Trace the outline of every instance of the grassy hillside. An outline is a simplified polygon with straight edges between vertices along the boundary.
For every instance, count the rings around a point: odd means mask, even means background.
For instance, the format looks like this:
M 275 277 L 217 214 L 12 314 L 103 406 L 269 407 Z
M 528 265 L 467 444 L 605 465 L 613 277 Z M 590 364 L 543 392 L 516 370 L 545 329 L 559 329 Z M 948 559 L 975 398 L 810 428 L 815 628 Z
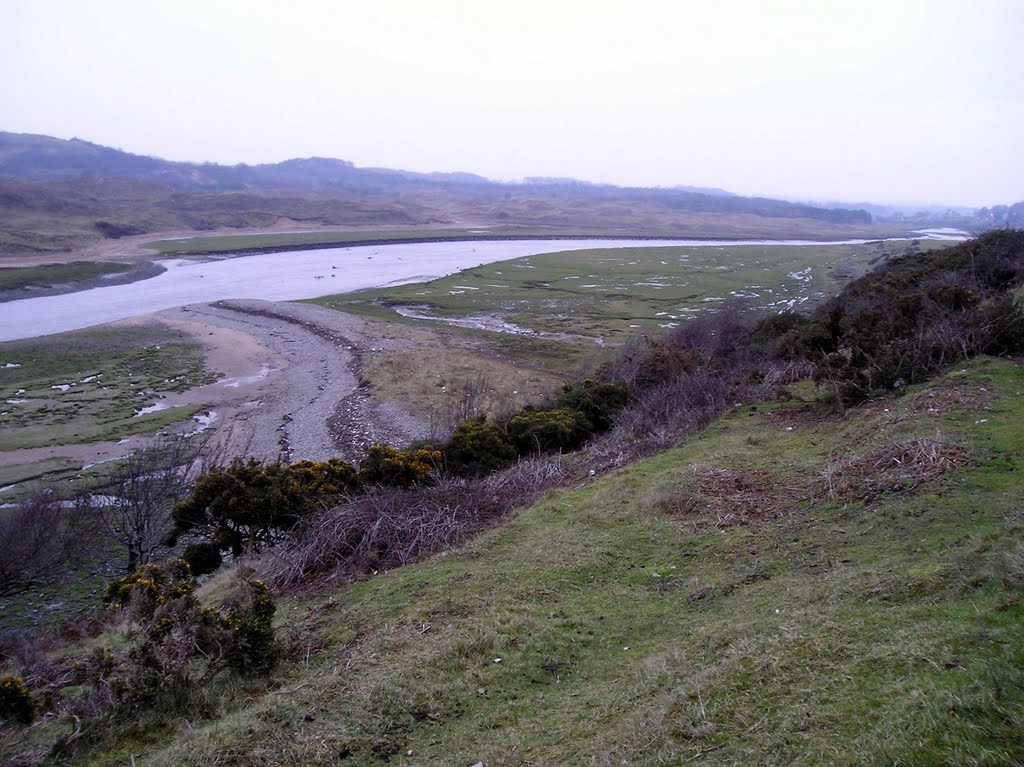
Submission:
M 178 712 L 134 710 L 72 738 L 53 764 L 243 765 L 698 764 L 730 765 L 1017 764 L 1024 758 L 1024 609 L 1018 601 L 1024 582 L 1024 483 L 1024 371 L 1014 363 L 983 358 L 958 367 L 930 383 L 863 404 L 840 419 L 824 410 L 807 384 L 794 385 L 786 402 L 738 405 L 694 438 L 657 457 L 556 492 L 509 523 L 443 555 L 357 583 L 321 582 L 279 600 L 278 622 L 291 656 L 270 683 L 222 680 L 199 688 Z M 75 732 L 75 722 L 58 715 L 22 733 L 6 730 L 2 753 L 44 748 L 54 737 Z M 206 588 L 224 590 L 234 576 L 222 576 Z

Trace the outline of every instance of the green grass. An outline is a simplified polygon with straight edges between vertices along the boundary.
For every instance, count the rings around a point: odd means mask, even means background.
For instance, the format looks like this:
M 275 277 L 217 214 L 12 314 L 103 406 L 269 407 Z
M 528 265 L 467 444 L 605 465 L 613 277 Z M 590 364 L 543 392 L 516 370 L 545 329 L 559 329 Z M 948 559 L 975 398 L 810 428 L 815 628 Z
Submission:
M 283 249 L 294 247 L 345 245 L 353 243 L 385 243 L 391 241 L 441 240 L 471 240 L 489 236 L 494 237 L 514 236 L 520 238 L 528 238 L 532 236 L 553 236 L 550 230 L 520 230 L 503 227 L 487 227 L 475 230 L 459 229 L 417 229 L 295 232 L 205 236 L 150 242 L 145 247 L 153 249 L 162 255 L 212 254 L 265 249 Z M 569 237 L 580 232 L 567 231 L 559 235 Z
M 281 630 L 292 632 L 295 655 L 269 692 L 225 686 L 202 691 L 219 702 L 176 724 L 164 714 L 143 714 L 129 730 L 112 730 L 104 747 L 80 754 L 82 764 L 125 764 L 132 753 L 150 765 L 303 764 L 400 765 L 541 764 L 1014 765 L 1024 760 L 1024 607 L 1016 601 L 1024 587 L 1024 484 L 1024 370 L 1006 362 L 979 360 L 935 382 L 854 409 L 842 420 L 801 399 L 741 406 L 674 450 L 550 497 L 456 551 L 355 584 L 321 584 L 317 596 L 285 596 L 278 607 Z M 915 490 L 895 489 L 862 499 L 855 484 L 828 492 L 824 474 L 838 464 L 864 465 L 912 437 L 928 437 L 969 453 L 971 461 L 928 476 Z M 900 468 L 884 461 L 860 479 L 878 481 Z M 702 504 L 679 504 L 699 492 Z M 66 733 L 57 720 L 45 726 Z
M 213 380 L 204 367 L 204 356 L 200 346 L 186 342 L 180 335 L 153 325 L 117 330 L 90 330 L 0 344 L 0 447 L 0 451 L 31 447 L 72 444 L 117 438 L 122 436 L 158 430 L 169 424 L 187 419 L 201 407 L 195 406 L 174 408 L 136 417 L 136 413 L 166 392 L 180 392 Z
M 45 288 L 97 278 L 106 275 L 118 274 L 130 270 L 132 265 L 106 262 L 89 262 L 80 261 L 64 264 L 51 264 L 34 267 L 14 268 L 0 268 L 0 290 L 15 290 L 29 288 Z
M 477 267 L 434 281 L 313 299 L 314 303 L 345 311 L 382 316 L 387 305 L 421 306 L 424 313 L 441 319 L 475 317 L 499 318 L 558 340 L 583 340 L 590 348 L 595 338 L 618 342 L 639 329 L 674 327 L 694 313 L 731 299 L 744 298 L 754 305 L 775 310 L 817 301 L 836 292 L 846 282 L 863 274 L 873 263 L 911 247 L 908 242 L 880 242 L 863 245 L 672 247 L 625 249 L 593 249 L 548 253 Z M 945 247 L 948 243 L 922 242 L 919 248 Z

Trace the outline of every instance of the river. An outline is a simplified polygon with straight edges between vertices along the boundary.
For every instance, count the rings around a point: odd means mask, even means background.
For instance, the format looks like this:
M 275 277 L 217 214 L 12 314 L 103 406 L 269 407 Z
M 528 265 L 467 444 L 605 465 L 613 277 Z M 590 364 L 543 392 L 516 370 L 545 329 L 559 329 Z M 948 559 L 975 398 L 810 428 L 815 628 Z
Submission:
M 559 240 L 477 241 L 404 243 L 282 252 L 200 262 L 182 259 L 161 261 L 168 269 L 158 276 L 129 284 L 100 287 L 67 294 L 23 299 L 0 304 L 0 342 L 85 328 L 147 314 L 179 306 L 229 299 L 295 300 L 432 279 L 483 264 L 556 251 L 601 248 L 690 246 L 863 244 L 868 240 L 852 240 L 828 243 L 797 240 L 621 240 Z

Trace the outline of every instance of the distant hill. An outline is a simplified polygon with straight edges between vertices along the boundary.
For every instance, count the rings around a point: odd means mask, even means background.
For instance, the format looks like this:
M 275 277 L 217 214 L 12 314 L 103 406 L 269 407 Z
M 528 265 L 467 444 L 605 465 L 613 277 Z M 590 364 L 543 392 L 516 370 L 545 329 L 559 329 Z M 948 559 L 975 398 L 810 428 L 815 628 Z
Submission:
M 297 188 L 320 189 L 333 187 L 354 190 L 430 187 L 450 189 L 471 188 L 474 193 L 496 198 L 511 192 L 543 190 L 544 194 L 607 199 L 656 199 L 675 209 L 750 213 L 763 216 L 803 217 L 845 223 L 871 223 L 867 211 L 836 208 L 827 209 L 766 198 L 743 198 L 720 189 L 679 186 L 671 188 L 620 187 L 608 184 L 597 184 L 570 178 L 529 177 L 520 182 L 496 182 L 471 173 L 422 173 L 381 168 L 360 168 L 345 160 L 319 157 L 289 159 L 275 164 L 225 166 L 212 163 L 175 162 L 133 154 L 78 139 L 64 140 L 46 136 L 0 132 L 0 175 L 30 181 L 68 181 L 90 176 L 139 180 L 187 190 L 221 190 Z
M 671 188 L 622 187 L 567 178 L 533 177 L 506 183 L 463 172 L 419 172 L 381 168 L 363 168 L 338 158 L 312 157 L 259 165 L 177 162 L 134 154 L 79 139 L 64 140 L 48 136 L 0 132 L 0 256 L 65 252 L 97 240 L 164 231 L 289 227 L 498 226 L 511 235 L 518 231 L 579 234 L 746 238 L 750 237 L 834 239 L 889 236 L 907 231 L 905 227 L 873 226 L 872 215 L 864 208 L 827 207 L 767 198 L 742 197 L 720 189 L 679 186 Z

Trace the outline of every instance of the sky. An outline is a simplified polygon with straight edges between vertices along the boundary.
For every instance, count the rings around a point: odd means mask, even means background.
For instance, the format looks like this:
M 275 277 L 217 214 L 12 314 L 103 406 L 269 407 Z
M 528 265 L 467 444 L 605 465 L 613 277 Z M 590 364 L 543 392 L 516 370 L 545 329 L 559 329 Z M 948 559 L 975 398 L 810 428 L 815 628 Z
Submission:
M 81 139 L 172 160 L 260 163 L 307 156 L 339 157 L 357 165 L 423 171 L 468 171 L 503 181 L 535 176 L 570 177 L 619 185 L 721 187 L 733 192 L 812 200 L 990 205 L 1024 201 L 1024 0 L 287 0 L 0 0 L 0 130 Z

